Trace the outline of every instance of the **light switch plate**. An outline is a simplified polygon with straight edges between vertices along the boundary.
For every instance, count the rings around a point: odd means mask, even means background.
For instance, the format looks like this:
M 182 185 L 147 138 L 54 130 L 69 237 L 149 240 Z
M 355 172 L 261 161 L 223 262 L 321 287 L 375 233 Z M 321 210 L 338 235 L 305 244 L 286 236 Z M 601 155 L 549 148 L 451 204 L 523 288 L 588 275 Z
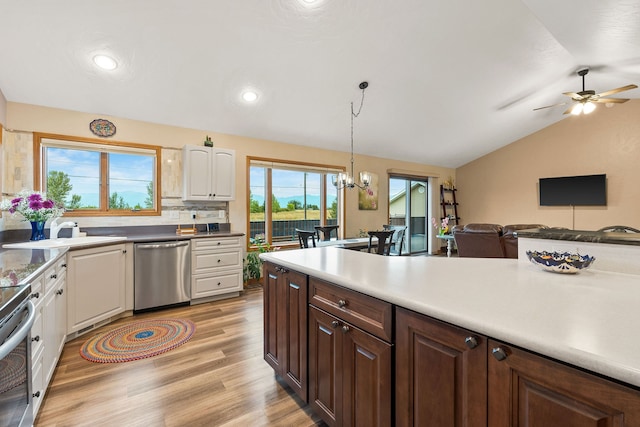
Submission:
M 225 212 L 224 210 L 220 210 L 218 213 L 219 218 L 224 219 L 225 217 Z

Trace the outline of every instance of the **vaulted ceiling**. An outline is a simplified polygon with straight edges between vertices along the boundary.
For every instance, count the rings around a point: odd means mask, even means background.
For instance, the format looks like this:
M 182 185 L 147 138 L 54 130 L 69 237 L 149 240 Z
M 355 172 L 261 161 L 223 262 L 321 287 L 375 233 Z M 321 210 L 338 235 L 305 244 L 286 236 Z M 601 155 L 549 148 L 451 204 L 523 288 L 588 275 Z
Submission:
M 350 102 L 358 109 L 361 94 L 358 83 L 368 80 L 363 109 L 354 124 L 354 150 L 358 153 L 454 168 L 561 120 L 577 120 L 563 114 L 564 106 L 533 111 L 537 107 L 568 101 L 561 93 L 582 91 L 582 82 L 575 72 L 584 65 L 592 68 L 586 79 L 587 88 L 600 92 L 640 81 L 640 3 L 636 0 L 446 0 L 166 0 L 144 1 L 0 0 L 0 88 L 8 101 L 26 103 L 344 151 L 350 150 Z M 110 72 L 97 69 L 91 58 L 101 52 L 116 58 L 119 67 Z M 259 95 L 255 103 L 244 103 L 240 94 L 249 87 Z M 640 98 L 639 88 L 615 96 Z

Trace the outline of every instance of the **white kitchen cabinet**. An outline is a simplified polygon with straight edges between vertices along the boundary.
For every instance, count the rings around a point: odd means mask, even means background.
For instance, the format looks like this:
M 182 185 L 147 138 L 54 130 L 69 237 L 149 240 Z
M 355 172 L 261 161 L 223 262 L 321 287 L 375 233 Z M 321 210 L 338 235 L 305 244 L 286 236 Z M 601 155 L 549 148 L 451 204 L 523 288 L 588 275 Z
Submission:
M 235 151 L 233 150 L 202 146 L 193 146 L 185 145 L 183 149 L 183 201 L 229 201 L 235 199 Z
M 31 360 L 32 366 L 32 393 L 34 397 L 33 404 L 33 414 L 35 418 L 42 402 L 48 385 L 55 370 L 66 339 L 66 269 L 67 263 L 65 255 L 55 260 L 53 265 L 48 268 L 31 282 L 32 290 L 31 298 L 36 310 L 36 318 L 31 330 L 32 344 Z
M 230 297 L 238 295 L 243 288 L 243 252 L 241 244 L 241 237 L 205 238 L 192 239 L 191 263 L 192 267 L 192 286 L 191 293 L 192 303 L 203 302 L 223 296 Z
M 67 256 L 68 265 L 67 278 L 68 288 L 67 333 L 76 336 L 92 328 L 103 321 L 124 312 L 126 308 L 126 244 L 116 244 L 106 246 L 70 251 Z

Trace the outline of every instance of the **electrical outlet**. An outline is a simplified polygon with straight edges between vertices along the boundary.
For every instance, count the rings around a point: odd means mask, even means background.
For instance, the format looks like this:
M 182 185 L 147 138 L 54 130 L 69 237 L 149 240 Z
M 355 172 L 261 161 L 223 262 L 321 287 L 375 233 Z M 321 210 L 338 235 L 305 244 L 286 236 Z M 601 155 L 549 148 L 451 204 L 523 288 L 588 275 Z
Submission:
M 192 210 L 191 213 L 191 219 L 196 219 L 197 215 L 197 211 L 196 210 Z
M 220 210 L 218 213 L 218 217 L 222 219 L 226 218 L 225 217 L 225 212 L 224 210 Z

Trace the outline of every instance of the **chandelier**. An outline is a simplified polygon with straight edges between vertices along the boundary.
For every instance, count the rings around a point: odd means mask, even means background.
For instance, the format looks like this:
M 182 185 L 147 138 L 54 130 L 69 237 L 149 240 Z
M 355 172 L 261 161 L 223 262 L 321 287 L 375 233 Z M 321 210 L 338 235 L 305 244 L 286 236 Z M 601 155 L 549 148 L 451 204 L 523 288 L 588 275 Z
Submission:
M 354 177 L 354 166 L 353 143 L 353 128 L 354 118 L 358 117 L 361 111 L 363 105 L 365 89 L 368 87 L 368 82 L 361 82 L 358 87 L 362 90 L 362 96 L 360 106 L 357 113 L 354 112 L 353 102 L 351 102 L 351 156 L 350 163 L 351 165 L 350 172 L 342 172 L 333 176 L 332 181 L 333 185 L 339 190 L 346 188 L 352 188 L 357 187 L 363 189 L 367 188 L 371 182 L 371 174 L 367 172 L 360 172 L 359 176 L 360 180 L 360 183 L 356 183 Z

